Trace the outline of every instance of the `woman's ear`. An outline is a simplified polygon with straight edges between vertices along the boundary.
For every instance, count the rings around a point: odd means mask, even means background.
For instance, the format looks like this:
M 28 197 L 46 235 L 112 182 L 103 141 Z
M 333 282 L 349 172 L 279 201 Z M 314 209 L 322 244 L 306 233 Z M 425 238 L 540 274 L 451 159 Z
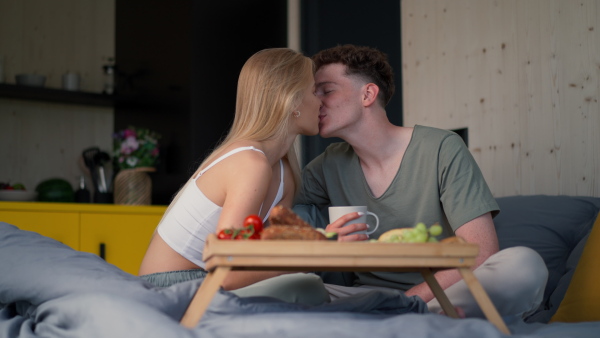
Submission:
M 363 101 L 363 106 L 367 107 L 372 105 L 372 104 L 376 102 L 379 91 L 379 87 L 375 84 L 373 83 L 369 83 L 363 86 L 363 96 L 362 103 Z

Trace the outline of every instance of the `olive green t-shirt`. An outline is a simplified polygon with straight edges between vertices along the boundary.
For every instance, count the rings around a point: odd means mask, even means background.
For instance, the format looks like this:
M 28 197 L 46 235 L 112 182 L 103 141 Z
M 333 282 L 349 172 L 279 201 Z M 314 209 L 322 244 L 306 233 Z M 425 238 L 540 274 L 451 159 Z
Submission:
M 411 227 L 421 221 L 428 226 L 438 222 L 444 229 L 443 237 L 451 236 L 458 227 L 489 211 L 494 216 L 499 212 L 499 208 L 487 185 L 477 164 L 461 138 L 455 133 L 440 129 L 416 125 L 397 174 L 388 188 L 380 197 L 374 197 L 365 178 L 357 156 L 350 145 L 344 142 L 332 144 L 320 155 L 308 164 L 303 172 L 301 189 L 294 204 L 316 205 L 327 219 L 327 206 L 366 205 L 370 211 L 378 215 L 380 222 L 378 230 L 369 236 L 376 239 L 385 231 L 396 228 Z M 356 274 L 356 284 L 364 284 L 390 287 L 405 290 L 424 281 L 419 273 L 368 272 Z

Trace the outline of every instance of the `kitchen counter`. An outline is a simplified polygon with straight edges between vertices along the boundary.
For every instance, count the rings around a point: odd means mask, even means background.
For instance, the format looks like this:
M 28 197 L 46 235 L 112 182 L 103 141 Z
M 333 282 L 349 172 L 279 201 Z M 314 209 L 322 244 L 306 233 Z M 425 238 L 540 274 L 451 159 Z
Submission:
M 103 204 L 75 203 L 25 202 L 16 202 L 0 201 L 0 222 L 5 222 L 16 226 L 23 230 L 33 231 L 45 236 L 53 238 L 76 250 L 88 252 L 95 254 L 125 271 L 136 274 L 149 242 L 167 206 L 138 206 Z
M 22 202 L 0 201 L 0 212 L 4 210 L 41 211 L 74 211 L 89 212 L 112 213 L 141 214 L 139 213 L 158 213 L 163 214 L 167 206 L 159 206 L 155 205 L 147 206 L 137 206 L 125 205 L 105 204 L 83 203 L 66 203 L 44 202 Z

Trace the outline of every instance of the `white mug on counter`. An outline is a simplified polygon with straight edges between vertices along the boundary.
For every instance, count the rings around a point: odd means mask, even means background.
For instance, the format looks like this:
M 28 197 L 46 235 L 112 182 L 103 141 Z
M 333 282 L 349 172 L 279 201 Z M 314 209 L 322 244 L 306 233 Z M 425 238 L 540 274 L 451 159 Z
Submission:
M 62 77 L 62 86 L 64 90 L 74 91 L 78 91 L 80 86 L 80 78 L 78 74 L 73 72 L 66 72 Z
M 361 216 L 346 223 L 342 226 L 346 226 L 350 224 L 360 223 L 364 223 L 369 224 L 369 230 L 365 231 L 357 231 L 353 233 L 363 233 L 368 235 L 371 234 L 377 230 L 379 224 L 379 220 L 376 214 L 367 210 L 367 206 L 333 206 L 329 208 L 329 215 L 330 223 L 334 222 L 341 217 L 347 214 L 354 212 L 363 212 L 362 216 Z M 368 223 L 367 222 L 367 216 L 373 216 L 375 219 L 375 224 L 374 226 Z

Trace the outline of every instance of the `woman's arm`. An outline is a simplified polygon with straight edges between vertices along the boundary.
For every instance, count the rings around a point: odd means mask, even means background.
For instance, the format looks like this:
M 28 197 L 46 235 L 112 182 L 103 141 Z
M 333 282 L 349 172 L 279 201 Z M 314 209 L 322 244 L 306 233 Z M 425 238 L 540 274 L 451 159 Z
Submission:
M 200 186 L 200 189 L 217 204 L 222 205 L 222 210 L 216 230 L 217 232 L 223 229 L 230 228 L 242 228 L 244 219 L 251 214 L 258 214 L 262 203 L 267 193 L 271 179 L 272 173 L 271 167 L 263 154 L 252 151 L 245 151 L 228 158 L 228 160 L 223 162 L 223 166 L 215 167 L 214 173 L 219 175 L 206 176 L 205 186 Z M 219 192 L 213 200 L 209 194 L 211 190 Z
M 213 180 L 211 184 L 222 184 L 224 194 L 223 207 L 217 228 L 217 232 L 226 228 L 241 228 L 246 217 L 251 214 L 258 214 L 262 203 L 266 197 L 267 192 L 272 181 L 273 170 L 263 154 L 256 152 L 245 152 L 231 158 L 226 165 L 219 168 L 219 183 Z M 234 290 L 268 278 L 280 275 L 286 272 L 270 271 L 231 271 L 227 276 L 222 286 L 226 290 Z M 262 208 L 271 207 L 266 205 Z

